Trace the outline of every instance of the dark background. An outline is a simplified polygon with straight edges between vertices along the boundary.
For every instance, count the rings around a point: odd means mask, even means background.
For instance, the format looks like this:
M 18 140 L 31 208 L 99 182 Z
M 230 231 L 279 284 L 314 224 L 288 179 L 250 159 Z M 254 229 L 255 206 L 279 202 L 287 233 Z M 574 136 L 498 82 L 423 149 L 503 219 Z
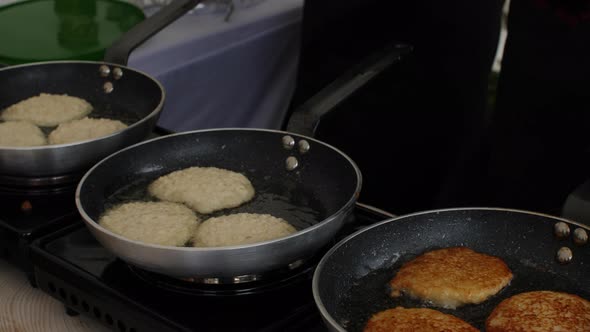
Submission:
M 364 183 L 360 201 L 400 214 L 434 208 L 458 206 L 499 206 L 559 214 L 567 196 L 589 176 L 588 147 L 590 76 L 590 30 L 584 1 L 570 1 L 565 8 L 558 3 L 529 0 L 512 1 L 508 23 L 509 34 L 504 53 L 502 71 L 499 77 L 490 74 L 500 31 L 502 1 L 494 0 L 445 2 L 422 0 L 403 3 L 396 1 L 310 1 L 305 4 L 300 72 L 292 110 L 340 74 L 369 54 L 390 43 L 399 42 L 413 45 L 414 53 L 380 76 L 337 108 L 337 112 L 321 122 L 317 137 L 341 149 L 357 162 L 363 174 Z

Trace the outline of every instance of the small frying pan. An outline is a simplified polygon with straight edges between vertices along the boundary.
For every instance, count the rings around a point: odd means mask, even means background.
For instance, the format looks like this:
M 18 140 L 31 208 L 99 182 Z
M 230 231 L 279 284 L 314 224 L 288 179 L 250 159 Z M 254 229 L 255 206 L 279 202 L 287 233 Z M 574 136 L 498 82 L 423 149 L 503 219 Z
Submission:
M 434 308 L 463 319 L 480 329 L 484 328 L 486 318 L 500 301 L 518 293 L 535 290 L 549 290 L 573 293 L 590 300 L 590 244 L 574 245 L 573 235 L 559 240 L 554 234 L 554 225 L 559 222 L 567 223 L 573 234 L 575 227 L 590 231 L 589 227 L 559 218 L 526 211 L 486 208 L 463 208 L 422 212 L 384 221 L 359 231 L 338 243 L 324 256 L 315 272 L 313 280 L 313 292 L 315 301 L 327 326 L 334 331 L 362 331 L 367 321 L 374 313 L 399 306 L 408 307 L 426 307 L 424 303 L 403 297 L 394 299 L 389 296 L 388 284 L 402 264 L 423 253 L 435 249 L 458 246 L 466 246 L 476 251 L 496 256 L 504 260 L 513 272 L 514 278 L 504 290 L 479 305 L 467 305 L 454 310 Z M 567 265 L 556 261 L 556 254 L 561 247 L 569 247 L 573 253 L 572 259 Z
M 90 117 L 103 117 L 120 120 L 129 125 L 126 129 L 102 138 L 67 144 L 32 147 L 0 147 L 0 175 L 14 177 L 51 177 L 81 173 L 103 157 L 123 147 L 128 146 L 146 138 L 152 131 L 158 119 L 164 103 L 165 95 L 164 89 L 158 81 L 146 74 L 125 66 L 129 53 L 146 39 L 195 6 L 200 0 L 182 0 L 173 2 L 131 29 L 107 50 L 104 62 L 80 61 L 56 61 L 14 66 L 0 69 L 0 110 L 27 98 L 43 93 L 66 94 L 82 98 L 91 103 L 95 107 Z

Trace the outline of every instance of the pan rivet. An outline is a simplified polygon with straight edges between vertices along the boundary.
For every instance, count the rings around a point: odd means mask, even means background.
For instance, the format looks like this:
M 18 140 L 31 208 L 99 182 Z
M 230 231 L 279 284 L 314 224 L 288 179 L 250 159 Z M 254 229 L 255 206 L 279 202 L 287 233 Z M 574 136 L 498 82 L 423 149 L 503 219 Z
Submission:
M 291 171 L 297 168 L 298 166 L 298 161 L 295 157 L 291 156 L 286 159 L 286 167 L 288 171 Z
M 106 82 L 103 86 L 103 88 L 104 92 L 108 94 L 112 92 L 114 89 L 113 84 L 110 82 Z
M 570 229 L 568 225 L 564 222 L 559 222 L 554 225 L 554 231 L 555 235 L 559 238 L 564 238 L 570 235 Z
M 123 73 L 122 69 L 117 67 L 113 69 L 113 76 L 115 80 L 116 80 L 120 79 L 123 75 Z
M 310 145 L 306 140 L 302 140 L 298 142 L 299 151 L 302 155 L 310 150 Z
M 565 264 L 569 263 L 572 259 L 573 258 L 573 254 L 571 250 L 567 247 L 563 247 L 559 249 L 557 253 L 557 259 L 559 263 Z
M 294 147 L 295 143 L 295 141 L 293 137 L 287 135 L 282 138 L 282 143 L 284 148 L 288 150 L 292 149 Z
M 110 73 L 110 69 L 109 67 L 105 65 L 101 65 L 99 68 L 99 72 L 101 77 L 107 77 Z
M 578 245 L 582 245 L 587 243 L 588 239 L 588 235 L 586 231 L 584 229 L 580 228 L 576 228 L 573 233 L 573 235 L 574 243 Z

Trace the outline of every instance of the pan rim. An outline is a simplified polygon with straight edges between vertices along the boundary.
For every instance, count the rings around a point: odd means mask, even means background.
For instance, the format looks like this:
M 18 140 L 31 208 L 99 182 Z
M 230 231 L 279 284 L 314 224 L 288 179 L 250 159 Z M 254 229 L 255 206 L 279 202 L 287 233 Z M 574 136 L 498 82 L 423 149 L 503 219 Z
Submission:
M 319 277 L 324 266 L 329 258 L 341 247 L 360 234 L 382 225 L 411 217 L 422 215 L 442 212 L 465 211 L 471 211 L 475 210 L 484 211 L 501 211 L 540 216 L 572 224 L 590 231 L 590 226 L 579 223 L 565 218 L 528 210 L 497 207 L 457 207 L 453 208 L 436 209 L 416 212 L 391 218 L 381 221 L 357 231 L 344 238 L 326 252 L 318 264 L 314 272 L 312 280 L 312 290 L 314 301 L 323 319 L 329 322 L 330 326 L 340 332 L 347 332 L 329 313 L 319 295 Z
M 106 65 L 113 66 L 132 71 L 140 75 L 141 75 L 155 83 L 161 92 L 161 97 L 159 102 L 150 113 L 122 130 L 98 138 L 74 142 L 62 144 L 36 146 L 20 147 L 0 146 L 0 151 L 46 151 L 57 150 L 61 148 L 65 148 L 85 144 L 91 142 L 96 142 L 109 139 L 133 128 L 138 127 L 161 112 L 166 98 L 166 92 L 162 84 L 152 76 L 140 70 L 110 62 L 98 61 L 74 60 L 56 60 L 54 61 L 47 61 L 16 65 L 12 66 L 8 66 L 4 68 L 0 68 L 0 72 L 6 71 L 18 68 L 27 67 L 32 67 L 57 64 L 81 64 Z
M 251 128 L 229 127 L 227 128 L 221 128 L 205 129 L 175 133 L 137 143 L 120 150 L 106 157 L 97 163 L 85 173 L 79 182 L 76 191 L 75 198 L 76 206 L 86 225 L 117 239 L 135 245 L 151 249 L 168 250 L 188 252 L 209 252 L 232 251 L 255 248 L 290 240 L 304 235 L 338 218 L 346 211 L 352 208 L 358 197 L 362 186 L 362 174 L 359 168 L 351 158 L 340 150 L 331 145 L 311 137 L 290 132 L 272 129 L 256 128 Z M 88 215 L 81 204 L 80 197 L 81 189 L 88 176 L 97 168 L 106 161 L 124 152 L 145 144 L 160 140 L 168 139 L 172 137 L 202 133 L 207 132 L 217 132 L 219 131 L 245 131 L 266 132 L 282 134 L 293 135 L 306 139 L 325 146 L 333 150 L 345 158 L 353 168 L 357 176 L 357 184 L 354 192 L 346 203 L 338 210 L 330 216 L 315 224 L 305 228 L 287 236 L 275 239 L 249 244 L 218 247 L 179 247 L 151 244 L 129 239 L 110 231 L 102 226 Z

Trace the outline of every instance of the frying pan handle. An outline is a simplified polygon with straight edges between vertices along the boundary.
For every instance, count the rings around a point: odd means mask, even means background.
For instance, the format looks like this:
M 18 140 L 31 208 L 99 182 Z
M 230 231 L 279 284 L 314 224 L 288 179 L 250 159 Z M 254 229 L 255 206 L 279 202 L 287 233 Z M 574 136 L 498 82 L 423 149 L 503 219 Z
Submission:
M 134 49 L 156 33 L 161 30 L 192 9 L 203 0 L 174 0 L 169 4 L 162 8 L 157 12 L 129 30 L 120 38 L 109 47 L 105 52 L 104 61 L 114 63 L 121 65 L 127 65 L 129 55 Z
M 403 57 L 412 51 L 412 47 L 404 44 L 395 44 L 377 53 L 370 56 L 354 67 L 339 77 L 319 92 L 296 109 L 292 113 L 287 124 L 286 130 L 290 132 L 313 137 L 322 118 L 335 109 L 341 103 L 385 70 L 395 63 L 399 62 Z
M 397 217 L 397 216 L 389 212 L 378 208 L 371 205 L 366 204 L 359 202 L 355 202 L 356 206 L 374 213 L 377 214 L 379 214 L 390 218 L 394 218 Z

